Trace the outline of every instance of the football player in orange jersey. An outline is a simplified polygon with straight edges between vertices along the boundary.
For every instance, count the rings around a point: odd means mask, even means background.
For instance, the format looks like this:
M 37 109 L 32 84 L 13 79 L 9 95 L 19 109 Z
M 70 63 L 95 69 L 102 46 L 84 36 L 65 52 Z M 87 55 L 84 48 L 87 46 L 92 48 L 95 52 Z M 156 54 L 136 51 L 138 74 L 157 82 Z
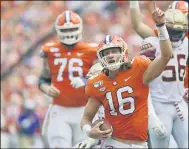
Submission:
M 161 56 L 157 58 L 152 62 L 145 56 L 138 56 L 132 59 L 129 55 L 127 45 L 123 39 L 117 36 L 113 36 L 107 35 L 103 41 L 99 44 L 99 48 L 97 52 L 97 56 L 102 65 L 104 69 L 99 75 L 91 77 L 88 81 L 85 90 L 86 94 L 89 98 L 87 105 L 86 105 L 83 117 L 81 123 L 82 130 L 90 137 L 97 139 L 107 139 L 102 147 L 129 148 L 146 147 L 146 143 L 148 136 L 147 134 L 148 130 L 148 102 L 147 102 L 149 91 L 148 83 L 154 79 L 161 74 L 168 62 L 172 56 L 172 49 L 168 33 L 164 24 L 165 22 L 165 18 L 164 13 L 158 7 L 153 13 L 153 18 L 157 26 L 160 35 Z M 92 128 L 91 126 L 92 120 L 99 108 L 102 103 L 105 109 L 105 117 L 111 124 L 113 129 L 102 131 L 99 127 L 103 122 L 98 123 Z
M 42 130 L 42 134 L 46 137 L 51 148 L 70 148 L 74 145 L 81 141 L 85 140 L 87 136 L 83 134 L 80 128 L 80 122 L 83 111 L 88 99 L 84 93 L 84 88 L 74 89 L 70 84 L 72 79 L 78 76 L 82 78 L 86 75 L 89 69 L 93 64 L 94 60 L 96 59 L 96 55 L 97 45 L 93 43 L 85 43 L 81 40 L 83 27 L 82 20 L 79 15 L 72 11 L 65 11 L 57 17 L 55 24 L 55 28 L 58 36 L 58 40 L 46 43 L 42 47 L 41 55 L 44 59 L 44 63 L 42 72 L 41 76 L 39 80 L 39 86 L 40 90 L 49 96 L 53 98 L 53 104 L 49 108 L 44 121 Z
M 159 148 L 164 147 L 162 148 L 174 147 L 171 142 L 175 142 L 170 138 L 170 134 L 172 133 L 179 147 L 183 147 L 188 148 L 188 123 L 187 108 L 183 100 L 184 90 L 184 77 L 189 75 L 185 71 L 186 62 L 188 58 L 188 38 L 184 36 L 188 34 L 188 3 L 183 1 L 173 1 L 169 7 L 166 12 L 166 26 L 169 34 L 173 49 L 173 58 L 171 59 L 166 67 L 164 72 L 150 84 L 150 89 L 154 108 L 158 116 L 163 123 L 166 127 L 168 131 L 168 135 L 165 139 L 155 137 L 151 137 L 152 147 Z M 136 32 L 143 38 L 146 38 L 152 36 L 159 36 L 157 30 L 155 31 L 141 21 L 139 5 L 138 1 L 130 1 L 131 18 L 133 27 Z M 141 52 L 142 54 L 152 58 L 152 60 L 159 55 L 160 50 L 158 49 L 147 48 Z M 156 43 L 151 43 L 152 46 Z M 170 112 L 164 112 L 168 110 Z
M 187 59 L 186 72 L 186 76 L 184 81 L 185 93 L 183 97 L 187 103 L 188 103 L 188 99 L 189 101 L 188 96 L 189 92 L 188 83 L 189 79 L 188 81 L 188 74 L 189 76 L 188 71 L 188 66 L 189 68 L 188 64 L 188 60 Z M 188 105 L 188 104 L 187 104 L 187 105 Z

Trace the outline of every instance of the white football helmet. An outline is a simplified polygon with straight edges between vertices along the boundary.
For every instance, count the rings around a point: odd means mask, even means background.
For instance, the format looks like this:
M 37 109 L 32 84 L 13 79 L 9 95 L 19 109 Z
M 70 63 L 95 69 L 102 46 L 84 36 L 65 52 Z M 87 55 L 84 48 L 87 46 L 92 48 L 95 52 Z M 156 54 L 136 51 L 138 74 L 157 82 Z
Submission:
M 99 44 L 99 48 L 97 52 L 97 56 L 103 68 L 109 69 L 109 70 L 113 71 L 119 69 L 122 64 L 125 63 L 129 62 L 128 49 L 127 45 L 124 40 L 120 37 L 116 36 L 113 36 L 107 35 L 103 41 Z M 120 53 L 118 54 L 110 54 L 106 56 L 104 56 L 103 52 L 108 49 L 112 49 L 110 48 L 120 48 Z M 114 62 L 111 62 L 108 60 L 112 58 L 110 57 L 116 57 L 116 59 L 114 59 Z
M 67 45 L 72 45 L 76 43 L 80 40 L 81 40 L 82 36 L 82 31 L 83 25 L 81 17 L 77 14 L 75 12 L 67 10 L 68 11 L 65 11 L 58 16 L 55 23 L 55 27 L 58 37 L 62 43 L 63 43 Z
M 188 30 L 188 3 L 184 1 L 174 1 L 169 7 L 167 11 L 165 13 L 166 20 L 166 24 L 170 39 L 173 47 L 177 47 L 181 45 L 185 37 L 186 33 Z

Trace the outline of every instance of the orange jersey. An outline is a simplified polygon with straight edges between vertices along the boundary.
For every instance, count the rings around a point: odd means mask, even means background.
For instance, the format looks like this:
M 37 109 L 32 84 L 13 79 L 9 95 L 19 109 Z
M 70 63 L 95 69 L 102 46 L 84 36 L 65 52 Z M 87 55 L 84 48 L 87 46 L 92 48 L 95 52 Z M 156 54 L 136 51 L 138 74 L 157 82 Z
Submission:
M 189 82 L 188 78 L 188 74 L 189 76 L 188 71 L 188 67 L 189 67 L 187 63 L 185 70 L 186 70 L 186 75 L 184 80 L 184 84 L 185 88 L 188 88 L 188 80 Z
M 66 49 L 64 45 L 59 41 L 55 41 L 57 42 L 48 43 L 43 45 L 42 49 L 45 53 L 47 57 L 48 61 L 48 62 L 52 76 L 52 80 L 51 82 L 54 86 L 60 90 L 60 94 L 55 98 L 54 97 L 53 103 L 58 105 L 70 107 L 76 107 L 85 106 L 88 100 L 84 93 L 84 88 L 75 89 L 70 85 L 72 77 L 85 77 L 88 72 L 89 68 L 91 67 L 93 62 L 96 58 L 97 45 L 95 44 L 89 44 L 83 43 L 81 42 L 77 43 L 75 47 L 71 49 Z
M 105 109 L 105 117 L 111 124 L 113 128 L 113 132 L 112 136 L 120 139 L 129 140 L 146 141 L 148 137 L 147 133 L 148 129 L 148 102 L 147 102 L 149 90 L 149 86 L 143 84 L 143 74 L 148 66 L 152 62 L 144 56 L 136 56 L 132 64 L 132 68 L 126 71 L 120 71 L 112 81 L 103 73 L 100 74 L 89 79 L 85 89 L 86 95 L 95 99 L 101 102 Z

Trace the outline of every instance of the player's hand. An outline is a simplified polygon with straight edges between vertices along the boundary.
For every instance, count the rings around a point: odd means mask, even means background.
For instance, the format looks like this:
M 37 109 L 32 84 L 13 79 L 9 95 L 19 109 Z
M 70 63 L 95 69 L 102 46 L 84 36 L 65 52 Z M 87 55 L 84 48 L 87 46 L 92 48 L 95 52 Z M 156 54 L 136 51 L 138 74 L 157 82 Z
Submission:
M 154 11 L 152 13 L 152 17 L 157 26 L 163 24 L 165 24 L 166 20 L 165 18 L 165 14 L 164 11 L 162 11 L 158 6 L 157 8 L 156 3 L 154 0 L 153 3 Z
M 70 84 L 71 84 L 73 88 L 79 88 L 85 86 L 85 82 L 79 77 L 76 77 L 72 79 Z
M 74 148 L 90 148 L 96 145 L 97 145 L 99 140 L 98 140 L 91 138 L 87 138 L 87 140 L 83 140 L 85 141 L 79 143 L 74 146 Z
M 189 98 L 188 100 L 189 89 L 187 89 L 189 88 L 185 89 L 185 93 L 183 97 L 186 102 L 188 102 Z
M 152 130 L 154 134 L 155 135 L 160 137 L 164 137 L 163 138 L 167 136 L 168 134 L 167 130 L 163 123 L 157 118 L 152 115 L 149 116 L 148 126 L 151 132 Z
M 112 134 L 113 130 L 111 129 L 110 129 L 103 131 L 100 130 L 100 125 L 101 125 L 105 122 L 102 121 L 98 123 L 93 127 L 92 127 L 91 131 L 89 133 L 89 137 L 96 139 L 102 140 L 105 139 L 110 138 Z
M 53 97 L 53 98 L 58 96 L 60 94 L 60 90 L 56 88 L 53 84 L 51 84 L 48 89 L 47 94 L 48 96 Z

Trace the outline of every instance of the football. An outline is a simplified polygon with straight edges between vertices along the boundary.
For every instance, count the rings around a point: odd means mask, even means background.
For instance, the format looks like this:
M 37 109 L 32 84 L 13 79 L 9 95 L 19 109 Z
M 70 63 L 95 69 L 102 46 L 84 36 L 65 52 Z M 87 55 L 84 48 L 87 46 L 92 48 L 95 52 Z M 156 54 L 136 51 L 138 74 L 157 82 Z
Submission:
M 100 130 L 104 131 L 105 130 L 111 129 L 112 127 L 108 120 L 104 119 L 106 120 L 100 119 L 96 120 L 92 125 L 93 128 L 97 123 L 98 123 L 102 121 L 104 121 L 104 123 L 100 126 Z

